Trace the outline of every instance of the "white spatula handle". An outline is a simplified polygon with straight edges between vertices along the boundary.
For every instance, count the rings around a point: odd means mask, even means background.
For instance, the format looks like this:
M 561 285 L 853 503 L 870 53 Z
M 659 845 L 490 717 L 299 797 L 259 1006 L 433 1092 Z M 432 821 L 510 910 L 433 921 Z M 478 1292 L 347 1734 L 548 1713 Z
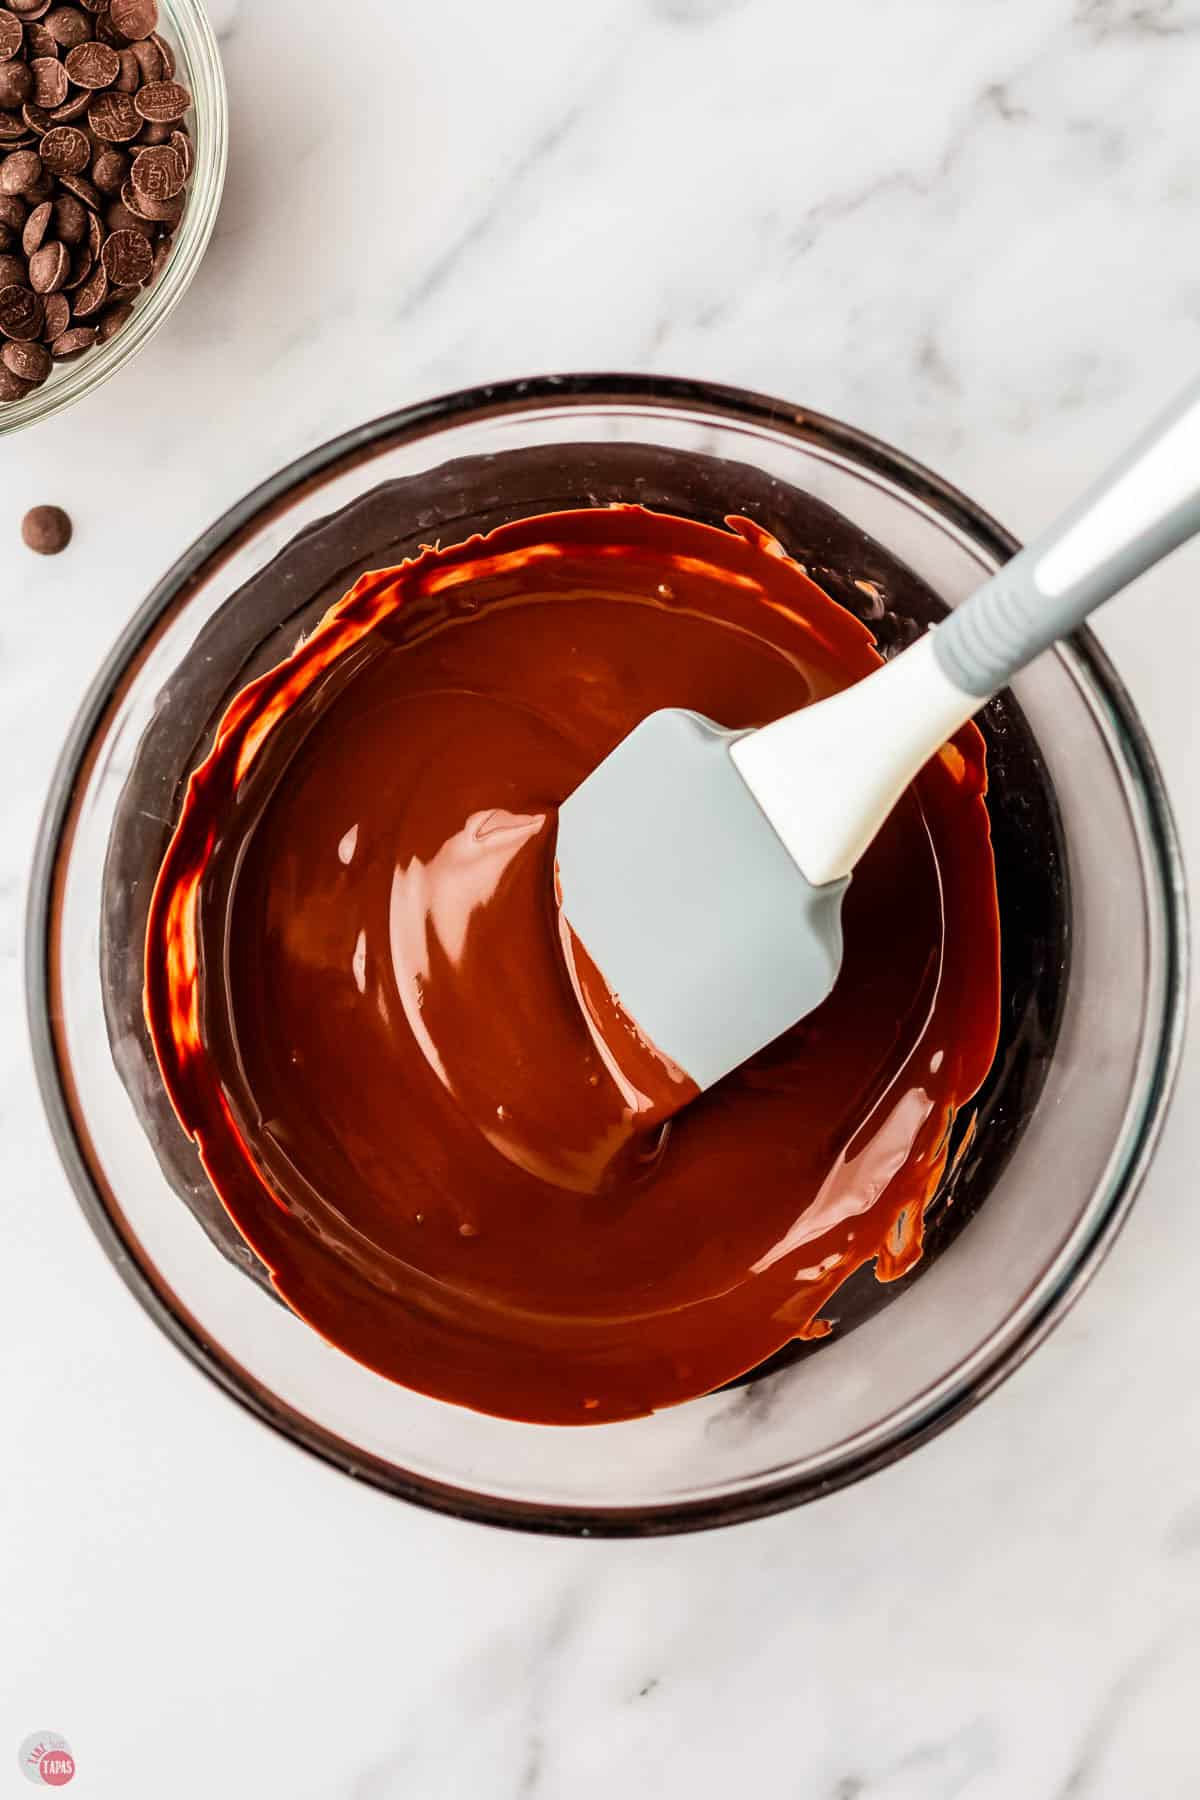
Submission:
M 1016 556 L 941 625 L 878 672 L 845 692 L 737 741 L 730 755 L 806 879 L 819 886 L 848 875 L 917 771 L 984 702 L 1049 645 L 1076 629 L 1090 613 L 1200 529 L 1200 381 L 1194 383 L 1121 462 L 1050 530 Z

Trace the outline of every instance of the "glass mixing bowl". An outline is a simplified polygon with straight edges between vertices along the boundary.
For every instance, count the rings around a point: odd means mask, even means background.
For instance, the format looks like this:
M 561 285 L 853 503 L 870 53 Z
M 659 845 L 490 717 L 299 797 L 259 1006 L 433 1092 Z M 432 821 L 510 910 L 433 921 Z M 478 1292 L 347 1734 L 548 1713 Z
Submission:
M 159 329 L 189 287 L 211 238 L 220 205 L 226 171 L 229 132 L 227 95 L 220 53 L 202 0 L 159 0 L 160 32 L 176 52 L 178 78 L 192 93 L 193 106 L 186 121 L 194 144 L 194 167 L 188 190 L 188 202 L 174 240 L 172 253 L 163 275 L 138 297 L 132 318 L 105 344 L 99 345 L 74 362 L 56 364 L 46 382 L 16 402 L 0 406 L 0 436 L 43 421 L 84 398 L 132 359 Z
M 889 549 L 948 607 L 958 603 L 1018 546 L 964 496 L 902 455 L 838 422 L 752 394 L 664 378 L 596 376 L 536 379 L 460 393 L 373 422 L 310 454 L 251 494 L 191 548 L 145 603 L 99 676 L 66 744 L 41 830 L 28 923 L 28 995 L 40 1084 L 62 1157 L 86 1214 L 126 1283 L 177 1346 L 254 1415 L 333 1464 L 392 1493 L 463 1517 L 552 1532 L 636 1535 L 728 1523 L 818 1497 L 903 1455 L 968 1409 L 1026 1357 L 1078 1294 L 1114 1239 L 1153 1152 L 1180 1052 L 1185 1004 L 1186 912 L 1178 842 L 1154 758 L 1124 689 L 1087 632 L 1041 660 L 1014 685 L 1053 793 L 1070 943 L 1060 939 L 1042 1059 L 1020 1132 L 1003 1130 L 1004 1088 L 988 1126 L 1000 1147 L 981 1175 L 978 1156 L 953 1196 L 960 1227 L 887 1307 L 754 1381 L 639 1421 L 584 1428 L 542 1428 L 476 1415 L 391 1385 L 334 1349 L 280 1305 L 216 1207 L 164 1100 L 139 1016 L 141 920 L 185 779 L 227 702 L 250 675 L 282 658 L 357 569 L 344 555 L 322 594 L 292 586 L 286 548 L 301 532 L 320 542 L 320 520 L 357 501 L 366 520 L 383 509 L 395 544 L 456 540 L 478 520 L 625 498 L 711 515 L 740 510 L 776 524 L 797 492 L 835 508 L 861 550 L 862 568 L 840 568 L 839 579 L 872 598 L 870 540 Z M 1020 850 L 1022 790 L 1005 827 Z

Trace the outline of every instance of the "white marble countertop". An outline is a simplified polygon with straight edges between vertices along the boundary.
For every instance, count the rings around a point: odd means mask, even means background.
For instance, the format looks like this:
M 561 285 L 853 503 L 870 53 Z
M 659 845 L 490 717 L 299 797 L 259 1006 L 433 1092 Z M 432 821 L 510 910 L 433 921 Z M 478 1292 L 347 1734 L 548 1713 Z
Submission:
M 693 374 L 772 391 L 868 427 L 946 473 L 1021 534 L 1036 528 L 1200 361 L 1200 3 L 1178 0 L 861 0 L 819 9 L 788 0 L 444 0 L 220 1 L 235 130 L 228 195 L 211 255 L 173 321 L 134 366 L 67 417 L 0 445 L 0 1446 L 0 1793 L 29 1793 L 14 1760 L 25 1733 L 49 1726 L 72 1740 L 80 1800 L 250 1800 L 608 1800 L 615 1793 L 679 1800 L 757 1793 L 823 1800 L 1158 1800 L 1200 1793 L 1200 1428 L 1194 1173 L 1200 1153 L 1200 1046 L 1131 1225 L 1081 1305 L 1025 1368 L 971 1417 L 897 1468 L 812 1508 L 722 1533 L 635 1545 L 527 1540 L 426 1515 L 353 1485 L 262 1429 L 198 1376 L 131 1301 L 81 1218 L 43 1124 L 26 1045 L 19 964 L 23 890 L 36 822 L 58 746 L 90 673 L 154 579 L 196 532 L 261 476 L 342 427 L 412 398 L 502 375 L 605 366 Z M 1114 606 L 1100 625 L 1161 752 L 1193 861 L 1200 844 L 1192 659 L 1200 650 L 1196 547 Z M 78 523 L 70 553 L 41 563 L 19 546 L 20 514 L 37 501 L 61 501 Z

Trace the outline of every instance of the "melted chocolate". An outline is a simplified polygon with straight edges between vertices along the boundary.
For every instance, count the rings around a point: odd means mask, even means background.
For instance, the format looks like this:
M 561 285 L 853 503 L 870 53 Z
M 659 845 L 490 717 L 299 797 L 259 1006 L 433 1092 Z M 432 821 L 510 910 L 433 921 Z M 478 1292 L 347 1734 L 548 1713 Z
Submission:
M 847 684 L 878 663 L 869 633 L 744 520 L 730 532 L 627 507 L 531 518 L 361 582 L 296 654 L 237 697 L 192 785 L 156 889 L 147 938 L 146 1010 L 168 1092 L 230 1214 L 290 1306 L 352 1355 L 413 1388 L 506 1416 L 571 1424 L 634 1416 L 706 1391 L 754 1367 L 792 1340 L 822 1335 L 831 1296 L 866 1264 L 891 1282 L 920 1259 L 925 1208 L 945 1174 L 954 1123 L 987 1074 L 997 1043 L 999 996 L 996 886 L 984 802 L 984 742 L 970 726 L 921 775 L 857 872 L 845 907 L 846 963 L 834 995 L 816 1014 L 661 1130 L 605 1066 L 579 1007 L 558 937 L 551 876 L 555 807 L 641 717 L 660 706 L 689 706 L 734 727 L 758 725 Z

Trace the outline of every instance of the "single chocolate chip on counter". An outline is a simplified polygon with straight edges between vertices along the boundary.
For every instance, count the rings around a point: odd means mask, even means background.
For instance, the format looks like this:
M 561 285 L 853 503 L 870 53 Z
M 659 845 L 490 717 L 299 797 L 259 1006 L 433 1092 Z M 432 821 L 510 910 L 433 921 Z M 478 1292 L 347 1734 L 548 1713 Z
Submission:
M 54 555 L 63 551 L 71 541 L 73 526 L 69 516 L 62 508 L 52 505 L 42 505 L 32 508 L 24 517 L 21 528 L 22 540 L 28 548 L 41 555 Z
M 0 359 L 11 373 L 31 385 L 39 385 L 50 373 L 52 362 L 49 352 L 42 343 L 30 342 L 6 342 L 0 352 Z

